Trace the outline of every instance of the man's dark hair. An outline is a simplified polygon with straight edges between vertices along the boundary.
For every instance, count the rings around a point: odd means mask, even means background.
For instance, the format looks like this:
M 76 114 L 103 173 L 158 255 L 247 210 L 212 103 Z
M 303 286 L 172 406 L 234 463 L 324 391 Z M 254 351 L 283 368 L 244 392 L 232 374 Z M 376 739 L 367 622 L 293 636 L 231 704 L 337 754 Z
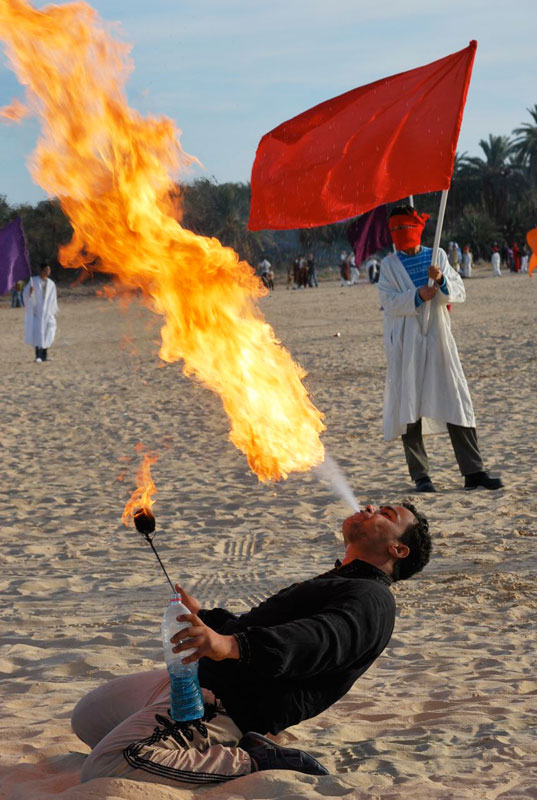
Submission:
M 396 581 L 408 579 L 417 572 L 421 571 L 429 561 L 432 544 L 428 521 L 426 517 L 416 509 L 414 505 L 409 502 L 402 502 L 403 507 L 407 508 L 416 518 L 414 522 L 410 524 L 398 541 L 408 546 L 410 551 L 407 557 L 397 560 L 393 568 L 393 580 Z
M 416 210 L 412 205 L 407 204 L 405 205 L 400 205 L 392 209 L 389 215 L 390 218 L 396 215 L 414 215 Z

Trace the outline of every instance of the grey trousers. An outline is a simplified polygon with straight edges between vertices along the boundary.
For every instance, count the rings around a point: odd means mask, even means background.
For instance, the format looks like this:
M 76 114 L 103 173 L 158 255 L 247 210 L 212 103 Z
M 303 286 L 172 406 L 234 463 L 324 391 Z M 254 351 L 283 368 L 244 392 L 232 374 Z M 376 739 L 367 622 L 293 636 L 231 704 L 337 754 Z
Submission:
M 477 439 L 476 429 L 447 423 L 448 430 L 455 455 L 461 474 L 464 476 L 484 470 Z M 407 425 L 407 433 L 402 435 L 402 440 L 406 459 L 411 479 L 415 481 L 429 475 L 429 463 L 428 456 L 423 443 L 421 418 L 418 421 Z

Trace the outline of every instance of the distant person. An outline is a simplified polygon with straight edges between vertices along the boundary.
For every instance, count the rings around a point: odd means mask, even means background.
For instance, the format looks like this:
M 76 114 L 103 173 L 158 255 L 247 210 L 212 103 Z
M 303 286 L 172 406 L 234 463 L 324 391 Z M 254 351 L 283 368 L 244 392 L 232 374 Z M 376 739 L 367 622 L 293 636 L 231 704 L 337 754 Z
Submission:
M 299 288 L 306 288 L 308 281 L 308 266 L 305 258 L 302 254 L 299 258 L 299 280 L 298 282 Z
M 512 245 L 513 261 L 513 271 L 519 273 L 521 268 L 521 252 L 516 242 Z
M 11 292 L 11 308 L 24 307 L 23 291 L 24 287 L 24 281 L 20 280 L 13 285 Z
M 348 263 L 348 256 L 347 251 L 343 250 L 340 255 L 339 263 L 340 273 L 340 286 L 350 286 L 350 267 Z
M 26 286 L 23 293 L 25 306 L 25 342 L 35 348 L 35 362 L 40 363 L 48 361 L 48 350 L 53 343 L 56 331 L 56 321 L 55 316 L 58 310 L 56 286 L 49 276 L 51 271 L 49 266 L 45 264 L 41 266 L 40 276 L 33 276 Z
M 379 270 L 380 264 L 379 260 L 375 257 L 371 257 L 365 262 L 365 267 L 368 277 L 370 283 L 377 283 L 379 278 Z
M 528 273 L 529 259 L 529 254 L 527 248 L 524 246 L 522 250 L 521 259 L 521 270 L 520 268 L 521 273 Z
M 506 248 L 506 261 L 509 271 L 514 272 L 515 270 L 514 256 L 513 249 L 508 246 Z
M 359 270 L 356 264 L 355 254 L 352 250 L 348 258 L 349 264 L 349 277 L 350 285 L 358 284 L 359 280 Z
M 310 252 L 307 258 L 307 283 L 310 288 L 318 288 L 318 282 L 315 264 L 314 254 Z
M 440 433 L 447 428 L 460 470 L 465 480 L 465 489 L 471 490 L 481 487 L 493 490 L 503 487 L 502 479 L 490 477 L 484 468 L 478 444 L 472 402 L 451 329 L 446 304 L 465 301 L 465 291 L 462 279 L 450 264 L 444 251 L 439 248 L 437 264 L 431 265 L 432 249 L 421 246 L 422 232 L 428 217 L 419 215 L 412 206 L 402 205 L 393 209 L 388 221 L 396 251 L 383 258 L 378 286 L 384 317 L 384 339 L 387 361 L 386 385 L 384 399 L 384 437 L 387 442 L 401 435 L 409 473 L 418 492 L 436 492 L 429 473 L 429 463 L 423 440 L 423 433 Z M 426 309 L 429 315 L 428 334 L 424 335 L 423 328 Z M 427 285 L 430 278 L 434 285 Z
M 453 269 L 458 273 L 460 272 L 460 263 L 459 250 L 458 246 L 455 241 L 450 241 L 448 248 L 448 260 Z
M 269 290 L 273 291 L 274 289 L 274 271 L 271 264 L 268 271 L 266 274 L 266 279 Z
M 464 246 L 462 257 L 462 277 L 466 279 L 471 278 L 472 274 L 473 256 L 470 250 L 470 246 L 468 244 Z
M 501 259 L 499 250 L 498 246 L 494 246 L 491 258 L 491 263 L 493 272 L 493 276 L 501 277 Z
M 293 288 L 298 290 L 300 283 L 300 255 L 297 255 L 293 262 L 293 279 L 294 283 Z
M 289 265 L 287 273 L 287 282 L 286 289 L 289 290 L 295 288 L 296 288 L 294 284 L 294 261 Z
M 271 269 L 271 264 L 264 255 L 258 266 L 259 267 L 260 275 L 262 281 L 266 288 L 269 288 L 268 274 Z

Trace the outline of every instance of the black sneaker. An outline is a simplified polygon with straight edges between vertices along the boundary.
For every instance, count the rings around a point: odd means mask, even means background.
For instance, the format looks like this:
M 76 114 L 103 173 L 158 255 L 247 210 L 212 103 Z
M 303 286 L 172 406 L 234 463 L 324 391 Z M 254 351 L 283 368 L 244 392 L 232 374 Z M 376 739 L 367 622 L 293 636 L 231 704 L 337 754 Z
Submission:
M 429 476 L 425 476 L 415 481 L 416 491 L 423 493 L 432 493 L 437 491 Z
M 504 487 L 503 481 L 499 478 L 491 478 L 486 471 L 482 471 L 465 476 L 465 484 L 464 488 L 467 490 L 473 490 L 482 487 L 491 490 L 497 490 Z
M 307 753 L 301 750 L 282 747 L 266 737 L 256 732 L 247 732 L 239 742 L 238 746 L 248 752 L 252 760 L 252 772 L 273 769 L 286 769 L 313 775 L 326 775 L 331 774 L 318 761 Z

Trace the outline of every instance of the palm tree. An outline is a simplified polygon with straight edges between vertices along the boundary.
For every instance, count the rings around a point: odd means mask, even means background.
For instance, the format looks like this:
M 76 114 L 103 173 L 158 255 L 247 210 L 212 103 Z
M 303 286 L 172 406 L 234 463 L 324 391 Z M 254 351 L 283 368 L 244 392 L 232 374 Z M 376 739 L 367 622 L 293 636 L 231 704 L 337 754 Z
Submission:
M 182 223 L 199 235 L 216 237 L 223 245 L 231 247 L 244 259 L 254 264 L 264 250 L 273 244 L 273 234 L 269 231 L 252 232 L 248 230 L 247 225 L 250 203 L 251 188 L 249 184 L 228 182 L 220 184 L 214 179 L 201 178 L 188 185 L 177 189 L 182 198 L 183 212 Z
M 532 108 L 526 109 L 533 119 L 534 124 L 530 123 L 524 123 L 513 131 L 516 137 L 513 143 L 514 149 L 521 162 L 527 169 L 530 182 L 533 186 L 537 186 L 537 104 Z
M 512 140 L 507 136 L 489 134 L 488 140 L 481 139 L 479 144 L 486 158 L 474 157 L 465 158 L 467 174 L 469 177 L 478 179 L 481 185 L 481 191 L 483 203 L 489 215 L 499 225 L 505 218 L 509 204 L 510 196 L 513 192 L 513 180 L 516 175 L 520 175 L 520 168 L 513 159 L 515 152 L 515 146 Z
M 446 222 L 448 226 L 462 215 L 466 206 L 479 206 L 481 199 L 481 184 L 480 180 L 468 163 L 469 160 L 466 152 L 461 153 L 457 152 L 455 156 L 447 212 Z
M 446 238 L 453 238 L 461 242 L 461 244 L 469 244 L 475 259 L 482 258 L 489 258 L 492 244 L 495 241 L 500 237 L 500 232 L 496 227 L 486 212 L 479 208 L 475 208 L 471 206 L 466 206 L 463 213 L 456 221 L 455 226 L 446 230 Z
M 69 221 L 61 208 L 59 201 L 55 199 L 41 201 L 34 206 L 27 204 L 22 204 L 15 207 L 16 212 L 22 219 L 31 263 L 34 269 L 38 268 L 42 262 L 46 262 L 51 266 L 54 279 L 58 279 L 58 248 L 70 240 L 73 232 Z

